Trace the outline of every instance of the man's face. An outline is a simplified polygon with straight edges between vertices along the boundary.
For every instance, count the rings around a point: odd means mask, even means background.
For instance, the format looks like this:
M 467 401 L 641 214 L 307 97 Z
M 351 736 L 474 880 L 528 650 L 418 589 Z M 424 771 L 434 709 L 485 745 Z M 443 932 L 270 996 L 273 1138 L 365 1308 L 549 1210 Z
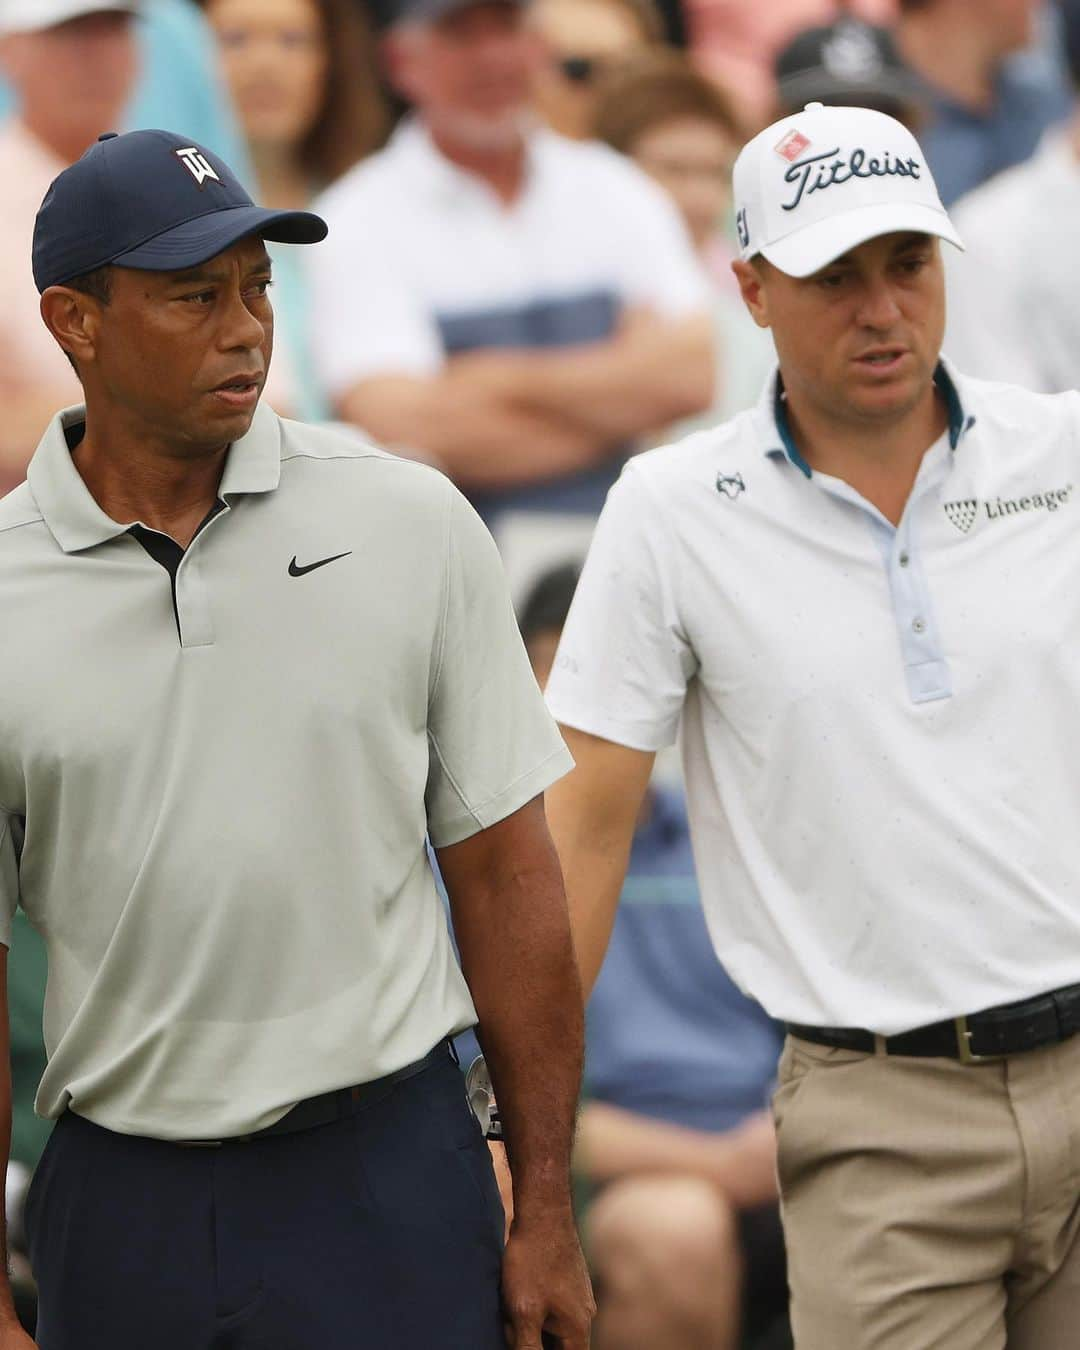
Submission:
M 945 317 L 944 273 L 937 238 L 905 232 L 881 236 L 855 248 L 808 278 L 793 278 L 761 260 L 733 265 L 749 310 L 760 326 L 771 328 L 788 393 L 796 393 L 825 417 L 845 423 L 887 423 L 904 418 L 928 395 L 943 336 Z
M 631 157 L 669 193 L 685 222 L 696 247 L 703 251 L 714 238 L 730 201 L 731 167 L 737 148 L 731 135 L 717 124 L 705 118 L 688 115 L 654 125 L 641 134 L 630 148 Z
M 388 39 L 392 78 L 402 93 L 416 104 L 434 130 L 476 148 L 498 147 L 519 135 L 522 116 L 529 102 L 533 75 L 544 53 L 538 36 L 527 26 L 521 7 L 506 0 L 481 0 L 428 25 L 404 25 Z
M 0 58 L 17 91 L 26 122 L 46 134 L 55 146 L 76 145 L 79 153 L 101 133 L 119 124 L 137 73 L 138 57 L 131 15 L 115 11 L 88 14 L 41 31 L 9 35 L 0 42 Z
M 534 100 L 542 119 L 555 130 L 570 137 L 583 138 L 593 135 L 597 83 L 606 70 L 610 70 L 647 45 L 648 36 L 629 8 L 604 0 L 535 0 L 532 10 L 534 24 L 548 50 L 535 79 Z
M 273 344 L 273 315 L 268 293 L 272 265 L 262 240 L 249 237 L 191 271 L 166 273 L 114 267 L 110 303 L 94 307 L 91 325 L 92 358 L 79 364 L 89 400 L 98 398 L 141 433 L 197 455 L 238 439 L 249 427 L 268 371 Z
M 217 37 L 222 68 L 248 142 L 261 151 L 292 152 L 317 122 L 325 99 L 329 52 L 323 16 L 315 0 L 207 0 L 205 11 Z

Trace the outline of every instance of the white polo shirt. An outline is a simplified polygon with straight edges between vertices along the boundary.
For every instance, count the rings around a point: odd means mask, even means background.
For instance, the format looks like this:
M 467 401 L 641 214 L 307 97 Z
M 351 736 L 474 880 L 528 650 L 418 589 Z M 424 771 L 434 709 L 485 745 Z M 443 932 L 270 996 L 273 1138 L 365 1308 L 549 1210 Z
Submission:
M 810 472 L 788 432 L 773 377 L 758 407 L 723 426 L 630 461 L 602 514 L 548 689 L 549 707 L 565 724 L 643 751 L 671 744 L 680 725 L 693 836 L 706 914 L 719 957 L 738 983 L 778 1018 L 810 1024 L 865 1027 L 887 1035 L 1080 981 L 1080 658 L 1080 395 L 1045 396 L 953 376 L 944 366 L 937 375 L 950 409 L 950 432 L 927 452 L 898 528 L 838 478 Z
M 248 434 L 230 449 L 220 489 L 222 503 L 183 554 L 164 536 L 113 521 L 100 510 L 72 463 L 64 428 L 75 437 L 81 408 L 55 419 L 30 465 L 29 480 L 0 503 L 0 938 L 7 943 L 17 901 L 46 938 L 50 970 L 43 1025 L 49 1062 L 38 1093 L 38 1112 L 57 1117 L 67 1106 L 113 1131 L 171 1139 L 230 1137 L 269 1125 L 298 1099 L 393 1072 L 476 1019 L 453 955 L 424 844 L 452 845 L 514 812 L 566 771 L 570 759 L 538 692 L 519 637 L 493 541 L 458 492 L 440 473 L 370 448 L 351 435 L 283 421 L 263 405 Z
M 327 239 L 303 251 L 312 286 L 312 349 L 320 380 L 334 399 L 365 378 L 392 375 L 424 377 L 440 373 L 449 357 L 471 352 L 506 348 L 544 350 L 611 338 L 627 308 L 647 308 L 662 316 L 678 317 L 710 309 L 710 289 L 681 219 L 664 192 L 630 161 L 601 143 L 571 141 L 538 127 L 528 138 L 525 184 L 517 201 L 507 206 L 480 177 L 458 168 L 438 150 L 422 122 L 412 117 L 401 125 L 386 148 L 343 175 L 313 206 L 331 226 Z M 616 459 L 585 472 L 474 498 L 487 519 L 508 508 L 598 512 L 621 464 Z
M 1076 245 L 1080 216 L 1080 160 L 1073 146 L 1071 132 L 1055 128 L 1047 133 L 1034 157 L 994 177 L 951 207 L 950 215 L 965 244 L 965 250 L 944 249 L 948 287 L 947 348 L 964 370 L 981 378 L 1006 381 L 1049 393 L 1080 387 L 1080 255 Z

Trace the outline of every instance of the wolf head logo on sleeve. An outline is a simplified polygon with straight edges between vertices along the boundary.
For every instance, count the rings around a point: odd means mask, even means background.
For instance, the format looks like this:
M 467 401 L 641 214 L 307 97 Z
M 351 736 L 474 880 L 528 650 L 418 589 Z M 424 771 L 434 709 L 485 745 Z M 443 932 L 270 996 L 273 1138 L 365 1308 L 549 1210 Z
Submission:
M 734 500 L 745 490 L 745 483 L 740 473 L 730 476 L 719 474 L 716 480 L 717 491 L 729 499 Z

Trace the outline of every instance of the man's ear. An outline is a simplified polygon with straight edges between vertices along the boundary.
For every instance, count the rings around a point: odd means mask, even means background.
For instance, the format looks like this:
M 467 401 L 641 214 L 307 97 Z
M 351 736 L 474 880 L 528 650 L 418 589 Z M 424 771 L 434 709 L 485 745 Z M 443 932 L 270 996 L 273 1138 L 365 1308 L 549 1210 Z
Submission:
M 767 297 L 762 270 L 756 258 L 750 261 L 736 260 L 731 263 L 731 269 L 737 280 L 742 299 L 755 323 L 762 328 L 770 328 L 770 322 Z
M 49 286 L 41 295 L 40 312 L 44 323 L 60 346 L 81 367 L 94 359 L 102 309 L 101 303 L 93 297 L 65 286 Z

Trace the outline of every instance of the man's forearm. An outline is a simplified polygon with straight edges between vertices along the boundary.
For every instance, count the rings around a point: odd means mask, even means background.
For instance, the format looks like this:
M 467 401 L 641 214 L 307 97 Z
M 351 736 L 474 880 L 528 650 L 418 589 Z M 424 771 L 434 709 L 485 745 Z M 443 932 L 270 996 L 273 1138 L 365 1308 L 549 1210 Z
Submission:
M 634 833 L 654 761 L 653 753 L 633 750 L 564 726 L 563 735 L 577 766 L 548 791 L 547 814 L 564 875 L 575 953 L 585 997 L 592 992 L 609 942 L 630 855 Z
M 751 1207 L 776 1198 L 775 1147 L 771 1123 L 765 1115 L 753 1116 L 735 1129 L 720 1133 L 695 1130 L 657 1120 L 602 1102 L 590 1102 L 582 1109 L 575 1158 L 578 1168 L 597 1184 L 641 1173 L 693 1175 L 709 1180 L 739 1208 Z
M 583 1006 L 558 862 L 544 823 L 542 804 L 537 800 L 517 814 L 517 818 L 483 833 L 502 839 L 498 848 L 467 842 L 438 853 L 449 895 L 463 968 L 479 1018 L 478 1035 L 486 1057 L 502 1120 L 514 1184 L 516 1224 L 547 1208 L 569 1208 L 570 1157 L 583 1060 Z
M 490 1071 L 504 1131 L 513 1180 L 516 1216 L 527 1220 L 532 1206 L 569 1201 L 570 1161 L 583 1054 L 582 997 L 567 926 L 562 932 L 527 923 L 524 911 L 532 902 L 515 903 L 503 895 L 507 925 L 504 942 L 494 934 L 490 940 L 493 959 L 464 961 L 479 1020 L 478 1034 Z M 546 879 L 521 877 L 525 892 L 534 897 L 547 888 Z M 517 909 L 516 940 L 511 923 Z
M 482 490 L 521 486 L 582 470 L 604 459 L 609 450 L 595 434 L 578 426 L 558 411 L 542 411 L 512 406 L 508 399 L 492 390 L 472 388 L 446 377 L 424 378 L 385 376 L 361 382 L 340 401 L 340 414 L 382 443 L 405 454 L 416 453 L 439 464 L 459 485 Z
M 655 320 L 636 327 L 631 334 L 567 349 L 539 352 L 477 353 L 451 363 L 450 370 L 463 380 L 474 380 L 501 392 L 525 412 L 562 416 L 583 431 L 609 442 L 625 442 L 661 429 L 678 420 L 708 409 L 714 394 L 716 360 L 711 320 L 705 314 L 678 321 Z

